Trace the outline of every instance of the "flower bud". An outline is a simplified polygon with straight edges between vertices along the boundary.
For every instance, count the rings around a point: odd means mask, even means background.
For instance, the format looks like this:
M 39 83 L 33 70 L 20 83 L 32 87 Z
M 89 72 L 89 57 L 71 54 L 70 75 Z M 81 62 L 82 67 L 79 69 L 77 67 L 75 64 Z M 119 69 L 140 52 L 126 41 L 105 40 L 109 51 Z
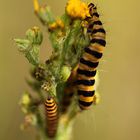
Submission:
M 29 41 L 31 41 L 31 43 L 37 45 L 41 45 L 43 39 L 43 35 L 39 28 L 40 27 L 36 27 L 36 26 L 32 28 L 28 30 L 27 29 L 26 36 Z
M 61 80 L 65 82 L 65 80 L 66 82 L 69 77 L 71 73 L 70 67 L 66 66 L 63 66 L 60 73 L 61 77 Z

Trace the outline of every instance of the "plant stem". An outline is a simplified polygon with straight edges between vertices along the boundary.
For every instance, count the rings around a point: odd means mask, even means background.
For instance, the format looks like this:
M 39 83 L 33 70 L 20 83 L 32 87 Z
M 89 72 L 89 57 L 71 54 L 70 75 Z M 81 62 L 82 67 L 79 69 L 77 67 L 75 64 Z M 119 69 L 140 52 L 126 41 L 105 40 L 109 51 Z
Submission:
M 63 115 L 63 117 L 62 115 L 59 121 L 58 131 L 56 136 L 55 140 L 70 140 L 72 136 L 72 131 L 73 123 L 74 119 L 70 121 L 68 120 L 68 116 L 67 115 Z

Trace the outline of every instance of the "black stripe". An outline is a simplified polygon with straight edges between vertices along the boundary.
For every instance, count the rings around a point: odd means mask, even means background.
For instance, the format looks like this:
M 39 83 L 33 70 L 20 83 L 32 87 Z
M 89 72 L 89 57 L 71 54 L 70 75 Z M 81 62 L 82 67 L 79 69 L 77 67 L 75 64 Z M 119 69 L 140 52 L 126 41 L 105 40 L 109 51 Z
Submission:
M 58 120 L 58 115 L 53 117 L 48 117 L 48 122 L 46 123 L 50 124 L 54 122 L 57 122 Z
M 81 84 L 86 86 L 90 86 L 94 85 L 95 81 L 96 80 L 78 80 L 75 82 L 79 85 L 81 85 Z
M 94 101 L 90 102 L 86 102 L 79 100 L 79 104 L 85 106 L 85 107 L 89 107 L 93 102 Z
M 92 22 L 90 23 L 88 27 L 89 29 L 93 29 L 93 26 L 98 25 L 102 25 L 102 23 L 99 19 L 98 21 Z
M 48 121 L 48 125 L 52 125 L 50 126 L 54 125 L 53 126 L 56 125 L 57 125 L 58 119 L 52 121 Z
M 57 114 L 56 113 L 58 112 L 52 113 L 48 113 L 50 112 L 47 113 L 48 117 L 55 117 L 56 116 L 57 118 Z
M 94 22 L 90 23 L 87 29 L 87 33 L 92 33 L 93 32 L 93 28 Z
M 93 28 L 93 24 L 90 24 L 87 29 L 87 32 L 91 32 L 92 34 Z
M 95 22 L 93 22 L 89 24 L 88 29 L 93 29 L 94 23 Z
M 96 6 L 92 9 L 97 10 L 97 7 Z
M 87 16 L 85 19 L 87 21 L 88 21 L 92 18 Z
M 100 53 L 96 51 L 92 50 L 88 47 L 85 47 L 84 51 L 85 49 L 85 53 L 86 51 L 89 55 L 90 54 L 99 59 L 102 57 L 102 53 Z
M 104 33 L 106 33 L 104 29 L 102 28 L 98 28 L 100 29 L 93 29 L 92 33 L 94 34 L 98 33 L 98 32 L 106 34 Z
M 83 58 L 81 58 L 80 61 L 81 63 L 86 65 L 92 68 L 96 68 L 98 66 L 99 62 L 93 62 L 86 60 Z
M 92 3 L 91 2 L 88 6 L 89 10 L 93 10 L 91 9 L 97 10 L 97 7 Z
M 96 12 L 95 12 L 91 14 L 92 18 L 94 15 L 95 17 L 99 17 L 99 14 Z
M 102 23 L 99 19 L 98 21 L 94 21 L 93 24 L 94 25 L 102 25 Z
M 93 31 L 93 29 L 89 29 L 88 27 L 87 32 L 88 33 L 92 33 Z
M 68 98 L 73 96 L 74 93 L 72 92 L 68 93 L 66 93 L 66 97 Z
M 58 107 L 56 107 L 52 109 L 49 108 L 49 109 L 46 108 L 47 111 L 53 111 Z
M 95 92 L 95 90 L 91 91 L 88 91 L 78 90 L 78 95 L 82 95 L 86 97 L 90 97 L 94 96 Z
M 59 118 L 58 117 L 57 115 L 54 116 L 48 116 L 48 120 L 51 121 L 53 121 Z M 50 119 L 51 119 L 52 120 L 50 120 Z
M 91 3 L 87 6 L 89 7 L 93 7 L 96 6 L 92 3 Z
M 50 114 L 48 115 L 53 114 L 57 113 L 57 109 L 55 110 L 51 110 L 53 111 L 47 110 L 47 113 Z M 54 111 L 55 111 L 55 112 L 54 113 Z
M 88 77 L 94 77 L 96 75 L 96 71 L 97 70 L 93 71 L 82 70 L 78 68 L 77 73 L 78 71 L 78 74 L 84 75 Z
M 55 104 L 54 104 L 50 106 L 49 106 L 45 103 L 46 108 L 51 108 L 55 106 Z
M 57 117 L 57 114 L 55 113 L 47 113 L 47 115 L 49 118 L 52 117 Z
M 93 43 L 97 43 L 103 46 L 107 45 L 106 44 L 106 41 L 102 39 L 96 39 L 94 38 L 89 42 Z

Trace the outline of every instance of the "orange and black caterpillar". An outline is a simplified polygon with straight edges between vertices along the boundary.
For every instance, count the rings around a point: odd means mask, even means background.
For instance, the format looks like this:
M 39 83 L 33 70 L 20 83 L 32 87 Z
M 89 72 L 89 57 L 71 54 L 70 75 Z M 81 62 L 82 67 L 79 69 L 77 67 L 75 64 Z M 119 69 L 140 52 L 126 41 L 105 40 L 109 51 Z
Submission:
M 54 137 L 56 133 L 57 129 L 58 121 L 58 108 L 56 103 L 53 98 L 50 97 L 46 99 L 45 104 L 46 115 L 47 123 L 47 133 L 49 137 Z
M 79 66 L 77 72 L 78 73 L 77 78 L 77 85 L 79 100 L 78 98 L 79 105 L 82 110 L 88 109 L 93 102 L 95 93 L 95 86 L 94 88 L 95 80 L 96 70 L 100 60 L 103 54 L 103 50 L 104 50 L 106 44 L 105 37 L 106 32 L 105 31 L 99 18 L 99 14 L 97 13 L 97 9 L 95 5 L 92 3 L 91 2 L 88 6 L 90 15 L 90 17 L 86 17 L 85 20 L 88 24 L 87 29 L 87 33 L 89 36 L 90 42 L 89 46 L 85 47 L 84 52 L 80 60 Z
M 74 95 L 75 89 L 75 82 L 77 74 L 77 65 L 72 71 L 70 76 L 69 77 L 67 81 L 66 86 L 64 90 L 64 95 L 62 99 L 62 105 L 61 109 L 62 113 L 65 113 L 68 109 L 72 101 Z

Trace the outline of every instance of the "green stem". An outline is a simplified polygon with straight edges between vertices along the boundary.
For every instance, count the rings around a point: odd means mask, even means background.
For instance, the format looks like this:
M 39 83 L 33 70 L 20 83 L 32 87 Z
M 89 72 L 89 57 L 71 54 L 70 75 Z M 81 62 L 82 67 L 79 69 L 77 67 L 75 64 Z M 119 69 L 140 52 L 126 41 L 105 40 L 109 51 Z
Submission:
M 63 115 L 63 117 L 62 115 L 59 121 L 58 131 L 56 136 L 55 140 L 71 140 L 72 135 L 72 131 L 73 123 L 74 120 L 71 120 L 69 123 L 68 116 Z

